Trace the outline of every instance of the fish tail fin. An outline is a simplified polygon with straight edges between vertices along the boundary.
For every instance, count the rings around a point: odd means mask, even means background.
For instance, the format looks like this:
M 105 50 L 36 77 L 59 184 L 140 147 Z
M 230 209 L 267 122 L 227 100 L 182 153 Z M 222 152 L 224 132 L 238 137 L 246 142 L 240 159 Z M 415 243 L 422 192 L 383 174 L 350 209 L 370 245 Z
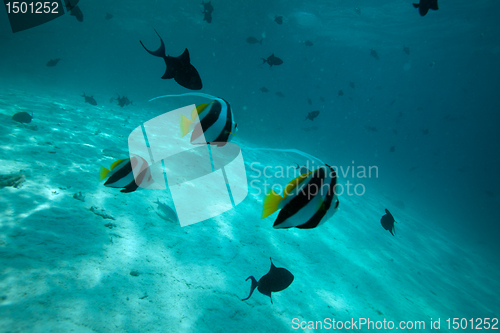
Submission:
M 277 211 L 278 208 L 280 203 L 283 199 L 283 197 L 281 196 L 273 190 L 271 189 L 267 194 L 264 199 L 263 206 L 262 218 L 265 218 L 270 215 Z
M 268 60 L 264 58 L 260 58 L 264 61 L 263 62 L 262 64 L 266 63 L 267 61 Z
M 165 45 L 161 37 L 156 30 L 154 30 L 160 39 L 161 44 L 160 46 L 157 50 L 153 51 L 147 49 L 142 42 L 141 40 L 140 42 L 142 46 L 143 46 L 146 51 L 152 55 L 159 57 L 163 57 L 166 56 L 165 47 Z
M 250 298 L 253 293 L 253 292 L 258 285 L 258 283 L 254 277 L 253 276 L 249 276 L 245 281 L 248 281 L 246 280 L 251 279 L 252 282 L 249 296 L 246 298 L 241 300 L 244 301 Z
M 413 3 L 414 8 L 419 8 L 419 3 Z
M 180 115 L 180 123 L 181 137 L 184 137 L 188 132 L 189 134 L 190 127 L 192 123 L 192 121 L 183 115 Z
M 101 166 L 99 174 L 99 179 L 100 181 L 106 178 L 107 174 L 111 171 Z

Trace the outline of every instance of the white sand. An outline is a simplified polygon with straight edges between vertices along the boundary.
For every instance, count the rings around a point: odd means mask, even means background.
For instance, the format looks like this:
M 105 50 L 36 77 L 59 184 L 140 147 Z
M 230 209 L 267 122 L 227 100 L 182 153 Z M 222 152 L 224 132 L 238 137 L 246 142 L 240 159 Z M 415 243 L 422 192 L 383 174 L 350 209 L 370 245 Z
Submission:
M 471 318 L 499 317 L 500 270 L 466 245 L 453 243 L 442 229 L 432 227 L 412 208 L 390 210 L 398 221 L 395 238 L 381 227 L 380 220 L 385 208 L 393 205 L 371 186 L 363 197 L 341 196 L 340 211 L 323 226 L 312 230 L 274 230 L 272 226 L 276 214 L 261 221 L 261 199 L 252 188 L 245 201 L 236 208 L 208 221 L 181 228 L 179 224 L 161 219 L 157 214 L 155 201 L 170 202 L 166 192 L 142 190 L 127 195 L 98 183 L 97 174 L 100 162 L 107 166 L 114 160 L 104 156 L 101 149 L 127 150 L 127 136 L 137 125 L 158 114 L 138 106 L 120 108 L 107 102 L 95 107 L 83 103 L 83 98 L 76 96 L 70 100 L 56 99 L 10 90 L 0 94 L 0 175 L 24 170 L 28 177 L 20 189 L 7 187 L 0 189 L 0 332 L 277 332 L 292 331 L 292 319 L 311 321 L 333 318 L 341 321 L 368 317 L 372 320 L 425 321 L 426 331 L 430 331 L 429 320 L 441 318 L 442 329 L 448 317 Z M 277 267 L 284 267 L 294 274 L 295 280 L 289 288 L 273 295 L 273 302 L 257 291 L 246 301 L 250 287 L 247 277 L 253 275 L 258 279 L 269 271 L 270 256 Z M 264 165 L 295 165 L 291 154 L 245 151 L 242 137 L 234 141 L 242 146 L 247 165 L 257 160 Z M 23 108 L 35 111 L 35 131 L 8 119 Z M 103 209 L 116 220 L 104 219 L 88 210 L 93 206 Z M 72 198 L 80 190 L 85 196 L 85 203 Z M 116 224 L 115 228 L 104 227 L 108 223 Z

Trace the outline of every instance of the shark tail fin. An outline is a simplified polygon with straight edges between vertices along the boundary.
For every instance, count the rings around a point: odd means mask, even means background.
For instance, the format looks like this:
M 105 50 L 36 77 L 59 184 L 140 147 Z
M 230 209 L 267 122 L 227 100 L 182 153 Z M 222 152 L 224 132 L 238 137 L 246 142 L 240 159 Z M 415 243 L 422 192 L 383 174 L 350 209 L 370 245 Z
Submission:
M 258 285 L 258 283 L 254 277 L 252 276 L 249 277 L 245 280 L 251 279 L 252 282 L 249 296 L 246 298 L 241 300 L 244 301 L 250 298 L 253 293 L 253 292 Z
M 166 56 L 165 47 L 165 45 L 161 37 L 156 30 L 154 30 L 160 39 L 161 44 L 160 46 L 157 50 L 153 51 L 147 49 L 142 42 L 141 40 L 140 42 L 142 46 L 143 46 L 146 51 L 152 55 L 159 57 L 163 57 Z

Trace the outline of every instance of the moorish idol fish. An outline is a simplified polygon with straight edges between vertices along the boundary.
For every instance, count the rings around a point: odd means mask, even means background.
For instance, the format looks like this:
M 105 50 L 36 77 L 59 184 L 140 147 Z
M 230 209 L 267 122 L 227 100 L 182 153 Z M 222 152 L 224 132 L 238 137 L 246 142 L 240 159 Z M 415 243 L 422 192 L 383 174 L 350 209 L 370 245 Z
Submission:
M 259 292 L 271 298 L 271 304 L 272 302 L 271 292 L 278 292 L 283 290 L 290 286 L 294 279 L 293 274 L 284 268 L 277 268 L 273 263 L 271 258 L 271 267 L 268 273 L 265 275 L 258 281 L 252 276 L 249 276 L 245 281 L 249 280 L 250 278 L 252 282 L 249 296 L 241 301 L 244 301 L 250 298 L 256 287 Z
M 138 156 L 133 156 L 132 158 L 120 159 L 111 164 L 110 170 L 103 167 L 101 167 L 99 175 L 101 180 L 108 178 L 104 185 L 108 187 L 117 188 L 124 188 L 119 192 L 127 193 L 132 192 L 139 188 L 146 188 L 153 183 L 153 181 L 147 161 Z M 134 169 L 135 173 L 138 177 L 134 177 Z
M 162 98 L 189 96 L 198 96 L 213 100 L 210 103 L 199 105 L 191 112 L 191 119 L 181 115 L 180 125 L 181 131 L 181 135 L 184 136 L 192 130 L 191 143 L 196 144 L 204 144 L 209 143 L 218 146 L 224 146 L 226 142 L 230 141 L 232 137 L 237 130 L 237 126 L 229 103 L 223 99 L 208 94 L 192 92 L 178 95 L 167 95 L 155 97 L 151 101 Z M 197 115 L 200 121 L 195 123 Z M 202 140 L 201 135 L 203 133 L 205 141 Z
M 385 209 L 386 214 L 382 216 L 381 221 L 381 223 L 384 229 L 390 231 L 393 236 L 395 236 L 395 228 L 394 223 L 396 222 L 394 218 L 390 212 L 389 213 L 388 209 Z
M 339 205 L 339 201 L 335 192 L 337 177 L 335 170 L 327 164 L 311 172 L 303 174 L 294 179 L 285 186 L 283 197 L 271 189 L 264 198 L 262 218 L 267 217 L 279 209 L 282 209 L 274 223 L 273 227 L 277 229 L 282 228 L 290 228 L 294 227 L 302 229 L 309 229 L 314 228 L 322 224 L 332 216 L 338 209 Z
M 420 0 L 419 3 L 413 3 L 414 8 L 418 8 L 421 16 L 425 16 L 429 10 L 429 9 L 438 10 L 438 5 L 437 0 Z
M 155 56 L 163 58 L 167 67 L 162 79 L 174 79 L 177 83 L 186 88 L 193 90 L 200 90 L 202 87 L 202 82 L 198 72 L 190 62 L 189 52 L 186 48 L 182 55 L 175 57 L 167 56 L 165 50 L 165 45 L 160 35 L 155 31 L 160 39 L 161 43 L 160 47 L 155 51 L 148 50 L 140 40 L 141 44 L 147 52 Z
M 192 128 L 193 131 L 190 142 L 193 144 L 205 144 L 207 143 L 219 146 L 224 146 L 226 142 L 230 141 L 232 136 L 237 129 L 237 125 L 233 118 L 232 110 L 228 102 L 222 99 L 218 99 L 209 103 L 196 106 L 191 115 L 191 119 L 186 118 L 185 116 L 181 115 L 180 126 L 182 138 L 189 133 Z M 199 122 L 195 123 L 197 117 L 199 118 Z

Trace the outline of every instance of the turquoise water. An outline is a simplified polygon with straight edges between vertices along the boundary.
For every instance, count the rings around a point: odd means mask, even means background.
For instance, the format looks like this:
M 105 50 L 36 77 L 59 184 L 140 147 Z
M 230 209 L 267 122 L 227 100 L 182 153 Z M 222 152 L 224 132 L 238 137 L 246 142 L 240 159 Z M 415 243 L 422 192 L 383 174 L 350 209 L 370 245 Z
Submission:
M 344 323 L 366 319 L 377 323 L 424 322 L 417 331 L 437 331 L 430 323 L 440 319 L 442 332 L 471 331 L 471 323 L 457 330 L 448 327 L 448 317 L 471 320 L 500 317 L 499 202 L 499 72 L 500 39 L 497 20 L 500 8 L 496 1 L 439 1 L 439 9 L 421 17 L 409 1 L 353 2 L 332 1 L 242 2 L 213 0 L 213 23 L 204 22 L 199 1 L 146 2 L 86 1 L 79 3 L 85 19 L 81 23 L 68 14 L 38 27 L 13 34 L 4 13 L 0 19 L 0 332 L 235 332 L 316 331 L 321 320 L 325 331 L 333 319 Z M 154 29 L 163 37 L 168 55 L 179 56 L 186 47 L 204 83 L 201 92 L 224 98 L 230 103 L 239 129 L 232 142 L 240 146 L 246 172 L 235 181 L 231 192 L 249 188 L 245 199 L 234 208 L 198 223 L 182 227 L 170 210 L 181 202 L 204 214 L 223 207 L 223 195 L 214 191 L 212 207 L 200 209 L 200 192 L 176 198 L 173 189 L 147 189 L 125 194 L 98 181 L 99 168 L 128 155 L 128 135 L 147 121 L 178 108 L 207 101 L 199 96 L 168 98 L 147 102 L 157 96 L 190 92 L 173 81 L 160 79 L 166 69 L 163 60 L 147 54 L 138 40 L 153 50 L 160 44 Z M 323 225 L 309 230 L 272 228 L 277 213 L 261 220 L 264 182 L 283 186 L 293 179 L 296 165 L 318 164 L 318 159 L 336 167 L 341 192 L 339 211 Z M 295 276 L 291 286 L 268 297 L 256 290 L 247 301 L 251 275 L 258 280 L 270 270 L 270 256 L 276 266 L 286 268 Z M 396 237 L 382 228 L 379 220 L 388 208 L 396 219 Z M 19 124 L 10 118 L 17 112 L 34 113 L 30 124 Z M 260 60 L 274 53 L 284 64 L 271 67 Z M 162 149 L 178 147 L 180 138 L 164 139 Z M 172 173 L 201 165 L 179 161 Z M 127 97 L 134 103 L 121 108 L 116 101 L 117 94 Z M 178 122 L 162 123 L 163 130 L 177 130 Z M 314 121 L 303 119 L 315 109 L 321 112 Z M 96 106 L 85 103 L 82 94 L 95 97 Z M 249 36 L 263 39 L 261 44 L 246 43 Z M 46 67 L 47 61 L 62 58 L 55 67 Z M 275 14 L 284 16 L 282 26 L 274 21 Z M 368 326 L 342 330 L 365 332 Z M 379 60 L 370 55 L 371 48 L 377 52 Z

